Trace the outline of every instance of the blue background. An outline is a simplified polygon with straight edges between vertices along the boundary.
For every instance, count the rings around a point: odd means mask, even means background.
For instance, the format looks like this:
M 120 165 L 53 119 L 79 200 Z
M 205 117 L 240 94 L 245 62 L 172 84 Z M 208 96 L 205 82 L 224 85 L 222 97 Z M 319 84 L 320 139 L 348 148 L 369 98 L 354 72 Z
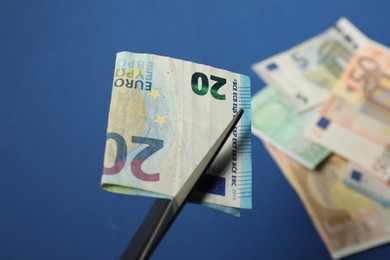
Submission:
M 195 1 L 90 1 L 68 0 L 64 1 L 1 1 L 0 14 L 0 134 L 1 138 L 0 149 L 0 259 L 118 259 L 152 204 L 153 199 L 113 194 L 100 190 L 100 184 L 115 53 L 122 50 L 159 54 L 206 64 L 251 76 L 253 94 L 265 85 L 251 70 L 250 66 L 254 63 L 293 46 L 321 32 L 335 23 L 339 17 L 346 16 L 371 38 L 390 46 L 390 26 L 389 4 L 388 0 L 319 0 Z M 154 259 L 316 259 L 330 259 L 327 251 L 298 198 L 257 138 L 253 138 L 253 210 L 243 210 L 239 219 L 205 207 L 190 204 L 186 206 L 153 255 Z M 390 244 L 354 256 L 349 259 L 383 259 L 390 256 Z

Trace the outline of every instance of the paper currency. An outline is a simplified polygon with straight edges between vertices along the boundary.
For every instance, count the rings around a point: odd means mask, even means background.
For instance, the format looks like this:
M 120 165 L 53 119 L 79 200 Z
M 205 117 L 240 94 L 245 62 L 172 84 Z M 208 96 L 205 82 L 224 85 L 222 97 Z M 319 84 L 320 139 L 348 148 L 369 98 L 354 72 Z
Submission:
M 390 180 L 390 65 L 390 51 L 372 42 L 366 44 L 365 48 L 355 54 L 353 58 L 343 73 L 339 82 L 329 98 L 325 103 L 319 113 L 305 132 L 305 136 L 323 145 L 338 154 L 356 163 L 385 180 Z
M 124 52 L 117 53 L 108 124 L 106 147 L 104 159 L 104 167 L 101 183 L 102 188 L 110 192 L 167 198 L 172 198 L 177 192 L 239 109 L 244 108 L 244 114 L 208 172 L 196 189 L 193 200 L 236 214 L 238 208 L 251 208 L 251 131 L 250 82 L 249 77 L 208 66 L 162 56 Z
M 294 110 L 291 104 L 282 97 L 271 87 L 266 87 L 252 98 L 252 132 L 260 138 L 272 144 L 298 162 L 308 168 L 312 169 L 330 154 L 329 150 L 309 140 L 303 136 L 303 132 L 314 115 L 316 111 L 312 110 L 305 113 L 299 113 Z
M 341 18 L 336 25 L 315 37 L 293 48 L 253 65 L 252 68 L 267 84 L 277 89 L 293 106 L 296 110 L 301 112 L 312 108 L 324 102 L 328 96 L 329 92 L 355 51 L 366 41 L 366 37 L 353 25 L 346 18 Z
M 378 203 L 369 199 L 365 196 L 349 188 L 342 183 L 345 173 L 348 167 L 348 162 L 337 155 L 331 155 L 324 164 L 323 163 L 317 171 L 311 171 L 301 166 L 270 145 L 265 146 L 279 166 L 285 176 L 298 194 L 328 250 L 333 259 L 338 259 L 382 244 L 390 242 L 390 210 Z
M 366 170 L 359 166 L 354 163 L 350 163 L 349 168 L 346 175 L 344 179 L 344 183 L 348 186 L 358 191 L 375 200 L 385 206 L 390 208 L 390 183 L 380 179 L 376 176 L 370 173 Z

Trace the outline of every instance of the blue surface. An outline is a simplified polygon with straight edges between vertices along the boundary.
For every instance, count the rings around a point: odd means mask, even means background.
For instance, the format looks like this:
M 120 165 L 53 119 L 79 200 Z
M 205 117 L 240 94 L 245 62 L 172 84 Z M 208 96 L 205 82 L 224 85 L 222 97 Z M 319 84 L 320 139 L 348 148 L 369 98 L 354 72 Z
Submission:
M 225 1 L 68 1 L 2 1 L 0 11 L 0 112 L 1 118 L 0 137 L 1 183 L 0 194 L 0 259 L 117 259 L 124 249 L 150 207 L 153 199 L 113 194 L 100 190 L 100 184 L 115 53 L 123 50 L 159 54 L 206 64 L 249 75 L 252 82 L 252 95 L 265 85 L 249 68 L 253 63 L 293 46 L 331 26 L 341 16 L 346 16 L 369 36 L 390 46 L 390 16 L 388 12 L 390 5 L 387 0 L 346 0 L 318 1 L 306 0 L 284 1 L 279 0 Z M 244 210 L 238 219 L 208 208 L 195 205 L 187 205 L 155 252 L 153 259 L 329 259 L 329 255 L 298 198 L 257 138 L 253 138 L 253 210 Z M 390 246 L 386 245 L 354 256 L 349 259 L 388 259 Z

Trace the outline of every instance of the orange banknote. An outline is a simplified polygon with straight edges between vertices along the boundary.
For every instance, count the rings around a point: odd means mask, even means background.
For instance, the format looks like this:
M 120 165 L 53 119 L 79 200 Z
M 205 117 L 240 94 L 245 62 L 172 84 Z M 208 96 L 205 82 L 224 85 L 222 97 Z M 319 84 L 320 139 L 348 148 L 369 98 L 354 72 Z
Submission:
M 327 99 L 319 113 L 305 132 L 307 137 L 318 142 L 333 151 L 350 160 L 358 163 L 371 172 L 387 180 L 390 180 L 390 50 L 374 42 L 370 42 L 360 51 L 356 53 L 344 71 L 331 96 Z

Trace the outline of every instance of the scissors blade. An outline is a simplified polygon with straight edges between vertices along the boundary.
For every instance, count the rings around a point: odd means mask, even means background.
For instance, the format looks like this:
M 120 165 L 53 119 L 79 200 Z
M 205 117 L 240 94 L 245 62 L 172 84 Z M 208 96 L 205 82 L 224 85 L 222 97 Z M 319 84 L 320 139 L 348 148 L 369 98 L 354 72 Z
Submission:
M 172 200 L 166 199 L 156 199 L 153 205 L 121 257 L 122 260 L 133 259 L 147 259 L 152 253 L 171 225 L 186 202 L 190 194 L 198 182 L 200 178 L 208 169 L 211 165 L 231 133 L 243 114 L 244 110 L 240 109 L 210 149 Z

